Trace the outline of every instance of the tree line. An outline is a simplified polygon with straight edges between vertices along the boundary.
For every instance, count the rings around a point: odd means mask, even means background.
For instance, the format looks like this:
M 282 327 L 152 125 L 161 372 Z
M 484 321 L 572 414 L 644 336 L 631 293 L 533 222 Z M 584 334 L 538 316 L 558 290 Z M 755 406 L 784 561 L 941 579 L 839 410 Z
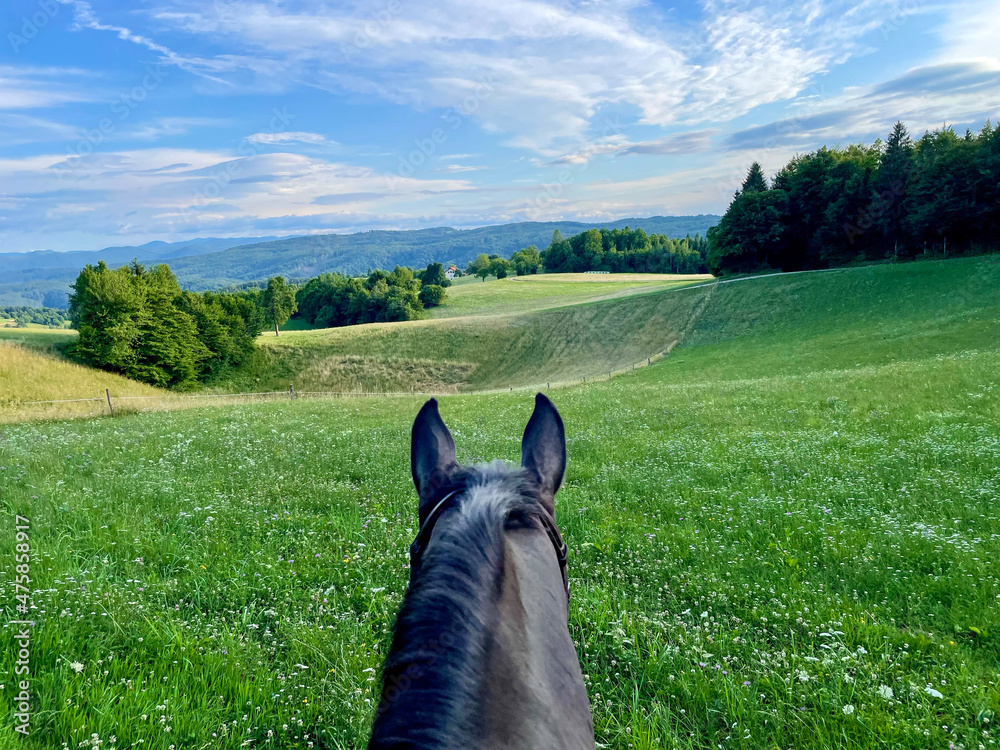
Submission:
M 31 324 L 45 325 L 51 328 L 62 328 L 69 319 L 67 312 L 60 309 L 48 307 L 6 306 L 0 306 L 0 319 L 12 319 L 16 327 L 26 327 Z
M 241 289 L 199 293 L 183 290 L 166 263 L 147 268 L 136 261 L 112 270 L 103 261 L 83 268 L 72 287 L 68 316 L 79 336 L 69 353 L 81 362 L 161 387 L 189 389 L 248 363 L 256 348 L 256 338 L 269 325 L 278 336 L 280 327 L 293 316 L 315 327 L 327 328 L 375 322 L 407 321 L 424 317 L 426 309 L 443 303 L 450 283 L 440 262 L 419 270 L 398 266 L 392 271 L 374 270 L 364 277 L 350 277 L 336 273 L 323 273 L 300 284 L 290 284 L 281 276 Z M 483 253 L 469 264 L 468 272 L 482 278 L 532 274 L 541 272 L 620 271 L 678 273 L 704 271 L 706 241 L 698 236 L 676 240 L 627 228 L 620 230 L 589 230 L 565 240 L 557 229 L 548 248 L 541 252 L 533 245 L 513 253 L 510 259 Z
M 720 222 L 708 232 L 708 265 L 714 273 L 747 272 L 770 268 L 788 271 L 830 267 L 871 260 L 940 257 L 996 251 L 1000 246 L 1000 129 L 987 122 L 977 135 L 968 130 L 960 136 L 950 127 L 926 133 L 914 143 L 903 123 L 897 122 L 884 143 L 820 149 L 794 158 L 768 182 L 759 164 L 755 162 Z
M 662 235 L 648 234 L 640 228 L 635 230 L 625 229 L 590 229 L 565 239 L 558 229 L 554 231 L 552 241 L 544 251 L 539 252 L 534 245 L 515 252 L 508 261 L 497 255 L 481 254 L 469 264 L 465 272 L 485 280 L 491 276 L 501 279 L 513 274 L 520 276 L 542 272 L 565 273 L 594 271 L 656 273 L 703 273 L 707 271 L 706 257 L 708 246 L 706 239 L 698 235 L 675 239 Z
M 392 322 L 418 319 L 424 316 L 424 309 L 441 304 L 446 297 L 445 288 L 452 283 L 446 277 L 441 263 L 431 263 L 424 269 L 416 271 L 407 267 L 397 266 L 390 272 L 376 270 L 369 273 L 367 277 L 349 277 L 335 273 L 324 273 L 306 282 L 296 291 L 297 317 L 314 326 L 324 328 L 375 322 Z
M 635 230 L 625 229 L 591 229 L 566 239 L 557 230 L 550 245 L 542 254 L 542 263 L 547 272 L 579 272 L 592 271 L 656 273 L 703 273 L 706 269 L 705 256 L 707 248 L 707 241 L 699 236 L 675 239 L 655 234 L 649 235 L 640 228 Z

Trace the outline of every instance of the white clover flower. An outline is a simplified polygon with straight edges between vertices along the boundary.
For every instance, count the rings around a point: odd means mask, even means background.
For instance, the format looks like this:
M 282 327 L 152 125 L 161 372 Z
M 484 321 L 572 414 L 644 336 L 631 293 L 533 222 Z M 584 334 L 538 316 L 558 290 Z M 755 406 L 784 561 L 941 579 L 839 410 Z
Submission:
M 842 707 L 842 712 L 846 715 L 850 715 L 854 713 L 855 707 L 851 704 L 847 704 Z
M 878 687 L 877 692 L 879 696 L 887 700 L 891 700 L 894 696 L 894 692 L 892 688 L 884 684 L 883 684 Z
M 76 661 L 72 661 L 70 665 L 71 669 L 73 669 L 76 673 L 80 673 L 84 670 L 85 666 L 81 663 Z
M 932 697 L 937 698 L 942 698 L 944 697 L 942 693 L 935 689 L 929 684 L 924 688 L 924 692 Z

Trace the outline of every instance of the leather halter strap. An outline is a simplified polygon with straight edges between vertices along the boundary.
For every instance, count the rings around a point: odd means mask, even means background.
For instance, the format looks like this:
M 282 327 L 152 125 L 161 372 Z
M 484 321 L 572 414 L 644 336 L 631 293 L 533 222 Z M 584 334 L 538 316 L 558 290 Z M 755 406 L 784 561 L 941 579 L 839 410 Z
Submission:
M 427 515 L 420 527 L 416 537 L 410 548 L 410 557 L 411 571 L 418 565 L 429 543 L 432 532 L 437 522 L 450 500 L 465 490 L 456 490 L 447 494 L 439 501 L 435 505 Z M 552 518 L 547 512 L 543 512 L 539 517 L 546 532 L 555 550 L 567 598 L 570 599 L 570 588 L 568 576 L 568 548 Z

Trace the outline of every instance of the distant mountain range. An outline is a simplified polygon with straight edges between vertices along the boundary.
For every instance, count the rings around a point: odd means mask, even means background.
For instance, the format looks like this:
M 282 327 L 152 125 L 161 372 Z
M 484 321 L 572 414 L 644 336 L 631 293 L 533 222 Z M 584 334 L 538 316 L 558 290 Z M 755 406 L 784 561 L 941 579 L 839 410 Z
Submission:
M 643 228 L 647 233 L 681 237 L 704 233 L 721 218 L 711 215 L 634 218 L 591 224 L 576 222 L 524 222 L 462 230 L 445 227 L 429 229 L 298 236 L 282 238 L 205 238 L 174 243 L 154 242 L 139 246 L 106 248 L 100 251 L 0 253 L 0 305 L 65 306 L 69 288 L 83 266 L 103 259 L 110 267 L 125 264 L 135 258 L 144 263 L 168 262 L 182 285 L 195 291 L 249 283 L 278 275 L 297 280 L 330 271 L 359 275 L 377 267 L 390 269 L 396 265 L 423 266 L 432 261 L 451 262 L 463 266 L 480 253 L 508 255 L 531 244 L 544 250 L 556 229 L 568 236 L 593 228 Z

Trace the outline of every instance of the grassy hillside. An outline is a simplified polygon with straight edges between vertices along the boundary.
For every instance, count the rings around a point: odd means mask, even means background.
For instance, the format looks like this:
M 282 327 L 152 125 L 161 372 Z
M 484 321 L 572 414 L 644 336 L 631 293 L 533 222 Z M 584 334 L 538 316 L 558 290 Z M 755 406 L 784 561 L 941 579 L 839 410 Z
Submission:
M 568 274 L 546 274 L 507 278 L 497 283 L 493 281 L 481 282 L 478 278 L 474 281 L 448 287 L 446 303 L 429 311 L 431 318 L 510 314 L 594 301 L 679 287 L 696 281 L 701 282 L 713 279 L 711 275 L 627 274 Z
M 571 274 L 535 277 L 530 280 L 510 279 L 455 287 L 439 318 L 405 323 L 373 324 L 335 329 L 289 332 L 279 337 L 261 336 L 261 349 L 252 366 L 216 385 L 221 390 L 284 390 L 292 383 L 299 391 L 399 391 L 450 392 L 524 385 L 602 375 L 670 348 L 693 322 L 713 290 L 700 282 L 666 275 L 629 275 L 629 279 Z M 497 310 L 519 310 L 524 312 L 498 315 Z M 699 289 L 683 290 L 686 285 L 699 285 Z
M 56 345 L 70 340 L 76 335 L 72 332 L 31 328 L 27 329 L 0 329 L 0 422 L 19 421 L 28 418 L 82 416 L 107 413 L 107 404 L 102 402 L 77 402 L 41 405 L 29 405 L 23 402 L 103 397 L 107 388 L 116 396 L 155 396 L 169 399 L 169 394 L 157 389 L 114 374 L 94 369 L 68 361 L 57 352 Z
M 948 354 L 967 349 L 995 349 L 1000 341 L 1000 254 L 973 258 L 874 266 L 747 279 L 718 285 L 717 293 L 684 347 L 672 355 L 669 367 L 674 376 L 697 379 L 708 366 L 716 377 L 738 378 L 843 368 Z
M 569 435 L 569 469 L 556 509 L 570 552 L 570 620 L 593 705 L 598 743 L 614 750 L 684 749 L 991 748 L 998 741 L 1000 638 L 1000 509 L 1000 321 L 996 259 L 982 258 L 720 284 L 695 331 L 671 357 L 633 375 L 553 392 Z M 406 552 L 415 532 L 416 505 L 409 476 L 409 427 L 422 398 L 400 397 L 288 402 L 1 428 L 4 511 L 31 519 L 34 735 L 16 742 L 29 750 L 93 742 L 156 750 L 174 747 L 363 747 L 391 622 L 407 580 Z M 516 457 L 532 398 L 516 393 L 446 397 L 441 404 L 463 461 Z M 0 745 L 13 745 L 9 691 L 0 692 Z M 9 555 L 0 564 L 3 600 L 14 602 L 14 563 Z M 669 302 L 699 293 L 688 290 L 627 300 Z M 13 523 L 0 527 L 0 546 L 13 550 Z M 13 672 L 13 651 L 0 651 L 0 671 Z

